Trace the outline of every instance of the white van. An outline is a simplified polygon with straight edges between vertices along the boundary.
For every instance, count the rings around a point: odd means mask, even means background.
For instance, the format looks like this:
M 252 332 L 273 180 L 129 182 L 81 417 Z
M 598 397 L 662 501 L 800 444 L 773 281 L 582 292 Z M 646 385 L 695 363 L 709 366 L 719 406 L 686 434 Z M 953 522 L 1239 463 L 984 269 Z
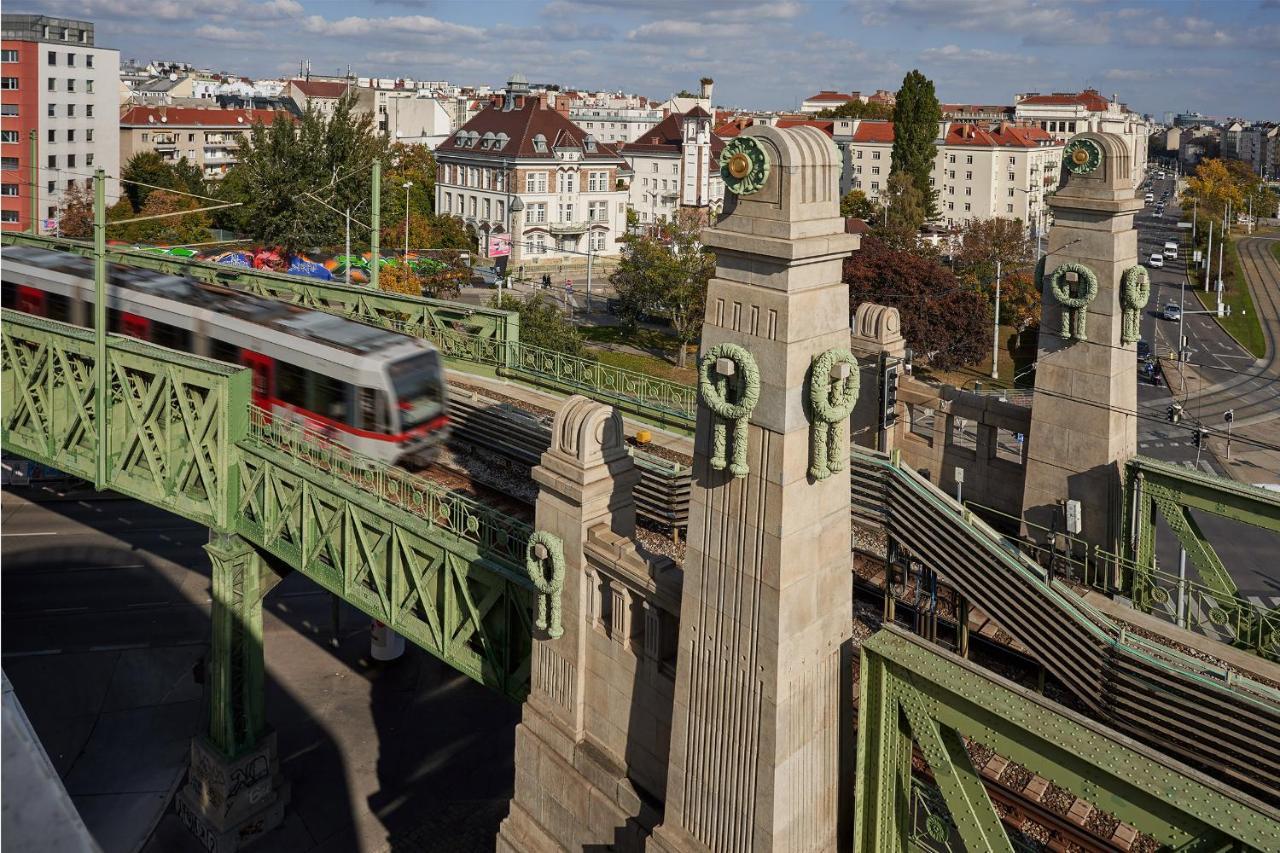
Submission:
M 1150 192 L 1147 192 L 1144 198 L 1144 202 L 1147 204 L 1150 204 L 1154 202 L 1154 194 Z
M 1175 259 L 1178 257 L 1179 247 L 1177 242 L 1170 241 L 1165 243 L 1163 249 L 1163 253 L 1166 258 Z

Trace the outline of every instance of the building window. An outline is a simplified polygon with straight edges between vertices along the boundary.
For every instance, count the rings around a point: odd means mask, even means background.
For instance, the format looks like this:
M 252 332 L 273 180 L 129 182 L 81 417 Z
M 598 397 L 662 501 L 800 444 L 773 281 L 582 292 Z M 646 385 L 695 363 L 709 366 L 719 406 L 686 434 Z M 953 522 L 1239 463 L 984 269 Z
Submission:
M 1015 188 L 1009 188 L 1007 192 L 1008 197 L 1013 197 L 1015 192 Z
M 1013 181 L 1017 178 L 1015 178 L 1015 173 L 1013 172 L 1008 172 L 1008 179 L 1009 181 Z
M 546 203 L 536 203 L 527 205 L 528 211 L 528 221 L 531 223 L 546 223 Z
M 880 167 L 878 166 L 873 166 L 872 169 L 872 174 L 875 175 L 879 175 L 880 173 Z
M 67 169 L 74 169 L 76 166 L 76 155 L 70 153 L 67 157 Z
M 17 143 L 19 140 L 18 130 L 4 130 L 0 132 L 0 142 L 5 143 Z
M 569 171 L 562 171 L 558 173 L 558 192 L 565 193 L 572 193 L 576 192 L 576 173 Z
M 76 131 L 73 129 L 69 129 L 67 132 L 67 142 L 75 142 L 76 138 Z
M 88 104 L 85 111 L 86 117 L 90 118 L 94 117 L 94 104 Z
M 15 223 L 19 221 L 19 215 L 17 210 L 4 210 L 0 212 L 0 221 L 11 223 Z
M 969 203 L 965 203 L 964 206 L 964 210 L 966 211 L 970 211 L 971 209 L 971 204 Z
M 949 211 L 954 211 L 954 202 L 953 202 L 948 201 L 947 206 Z
M 862 159 L 863 155 L 863 150 L 859 149 L 856 152 L 856 159 Z
M 1014 205 L 1010 204 L 1009 204 L 1005 207 L 1007 207 L 1007 212 L 1009 213 L 1013 213 L 1014 211 Z
M 606 221 L 608 213 L 608 203 L 603 201 L 599 202 L 588 202 L 588 220 L 594 222 L 601 222 Z
M 541 234 L 534 235 L 533 244 L 533 253 L 539 255 L 546 254 L 547 251 L 545 235 Z
M 469 198 L 469 215 L 473 218 L 475 218 L 477 214 L 477 199 L 474 195 Z
M 86 142 L 94 142 L 94 129 L 91 128 L 86 130 Z
M 972 196 L 972 187 L 965 186 L 965 195 L 968 196 Z
M 966 164 L 972 165 L 973 161 L 973 156 L 971 155 L 966 155 Z
M 955 179 L 956 175 L 956 174 L 955 170 L 950 170 L 948 174 L 949 178 L 951 179 Z
M 50 50 L 47 54 L 47 64 L 50 66 L 57 66 L 57 52 Z
M 51 128 L 47 130 L 47 140 L 50 144 L 56 142 L 56 129 Z
M 948 195 L 954 195 L 955 186 L 949 185 L 946 187 Z
M 47 91 L 56 91 L 56 78 L 50 76 L 47 80 Z
M 94 68 L 94 56 L 91 54 L 87 54 L 85 58 L 86 61 L 85 64 L 87 68 Z
M 881 152 L 878 150 L 874 151 L 873 150 L 873 155 L 872 159 L 876 159 L 877 160 L 881 159 Z
M 54 180 L 49 180 L 47 183 L 47 192 L 51 194 L 57 191 L 57 182 Z
M 13 49 L 5 49 L 0 52 L 0 61 L 8 63 L 15 63 L 19 61 L 18 55 L 18 51 Z
M 47 160 L 47 167 L 55 169 L 57 168 L 57 155 L 48 155 Z
M 75 67 L 75 55 L 70 52 L 66 54 L 66 62 L 67 66 L 71 67 Z
M 531 172 L 526 174 L 526 193 L 545 193 L 547 190 L 547 174 L 544 172 Z
M 871 186 L 872 191 L 878 191 L 879 189 L 879 183 L 877 182 L 873 182 L 872 181 Z
M 491 217 L 491 207 L 492 205 L 491 200 L 486 198 L 484 201 L 483 209 L 484 211 L 484 219 L 489 220 Z
M 588 173 L 588 192 L 603 192 L 608 190 L 608 172 L 598 172 L 594 171 Z
M 19 196 L 19 185 L 15 183 L 5 183 L 0 186 L 0 195 L 5 196 Z
M 0 171 L 16 171 L 19 167 L 18 157 L 4 157 L 0 159 Z
M 149 141 L 149 135 L 146 131 L 141 134 L 141 142 L 145 143 Z
M 956 156 L 955 154 L 952 154 L 948 155 L 948 162 L 951 163 L 955 163 L 956 161 Z
M 66 113 L 67 117 L 75 117 L 76 113 L 76 104 L 67 104 Z
M 500 200 L 496 202 L 496 218 L 499 220 L 504 220 L 505 210 L 505 205 L 503 201 Z
M 589 249 L 594 252 L 602 252 L 605 248 L 606 236 L 606 232 L 602 231 L 592 231 L 589 236 Z
M 66 90 L 68 93 L 72 93 L 76 92 L 75 80 L 69 77 L 67 80 Z
M 446 212 L 452 210 L 452 193 L 445 192 L 444 197 L 444 203 L 443 207 Z M 145 142 L 145 135 L 144 140 Z
M 966 171 L 965 174 L 965 180 L 972 180 L 973 175 L 972 171 Z
M 86 155 L 86 166 L 93 166 L 94 164 L 95 156 L 92 152 Z
M 85 91 L 90 94 L 94 93 L 94 81 L 91 79 L 85 81 Z
M 571 203 L 562 203 L 560 206 L 560 221 L 566 223 L 570 223 L 574 221 L 574 204 L 570 202 Z

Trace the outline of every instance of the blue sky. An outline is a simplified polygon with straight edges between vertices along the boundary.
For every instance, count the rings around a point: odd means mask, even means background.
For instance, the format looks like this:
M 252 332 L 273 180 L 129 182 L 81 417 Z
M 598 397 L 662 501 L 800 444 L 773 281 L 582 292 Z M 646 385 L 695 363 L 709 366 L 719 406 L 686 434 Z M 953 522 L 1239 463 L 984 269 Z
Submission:
M 623 89 L 662 98 L 707 76 L 715 78 L 718 105 L 789 108 L 818 89 L 896 89 L 907 70 L 918 68 L 935 81 L 941 101 L 1011 103 L 1014 92 L 1076 90 L 1090 85 L 1160 119 L 1167 110 L 1193 109 L 1211 115 L 1280 119 L 1280 0 L 877 0 L 523 0 L 198 0 L 47 0 L 35 11 L 95 19 L 101 45 L 120 48 L 122 58 L 176 59 L 253 76 L 274 76 L 296 70 L 300 59 L 309 59 L 315 73 L 332 73 L 350 64 L 360 76 L 398 76 L 500 85 L 515 70 L 535 81 L 556 81 L 572 87 Z

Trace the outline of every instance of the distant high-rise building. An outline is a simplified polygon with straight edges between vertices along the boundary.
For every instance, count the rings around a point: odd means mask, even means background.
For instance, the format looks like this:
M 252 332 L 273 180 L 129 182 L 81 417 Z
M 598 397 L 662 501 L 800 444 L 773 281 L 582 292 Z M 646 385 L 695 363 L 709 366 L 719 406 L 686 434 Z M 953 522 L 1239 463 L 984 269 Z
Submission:
M 119 51 L 96 46 L 93 22 L 30 14 L 4 14 L 2 19 L 3 33 L 0 92 L 2 170 L 0 184 L 0 222 L 5 230 L 29 230 L 33 209 L 39 233 L 56 232 L 62 194 L 72 182 L 90 183 L 96 167 L 106 170 L 108 204 L 119 196 Z M 31 178 L 34 149 L 35 181 Z

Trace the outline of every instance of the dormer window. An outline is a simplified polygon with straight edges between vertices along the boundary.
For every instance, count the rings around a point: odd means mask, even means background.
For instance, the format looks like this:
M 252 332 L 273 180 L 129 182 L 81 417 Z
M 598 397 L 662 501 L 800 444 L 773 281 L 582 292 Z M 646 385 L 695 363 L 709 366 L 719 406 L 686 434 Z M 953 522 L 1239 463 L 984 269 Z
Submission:
M 496 138 L 492 132 L 486 132 L 482 138 L 481 147 L 486 150 L 492 149 Z
M 546 153 L 548 149 L 547 146 L 547 141 L 545 136 L 541 134 L 537 134 L 533 139 L 533 146 L 536 153 Z
M 494 146 L 495 150 L 503 150 L 509 139 L 509 137 L 504 132 L 499 132 L 495 138 Z
M 596 141 L 592 135 L 587 135 L 585 138 L 585 150 L 589 152 L 594 152 L 597 150 Z
M 460 147 L 467 147 L 467 140 L 468 142 L 467 132 L 463 131 L 459 131 L 456 137 L 456 144 Z

